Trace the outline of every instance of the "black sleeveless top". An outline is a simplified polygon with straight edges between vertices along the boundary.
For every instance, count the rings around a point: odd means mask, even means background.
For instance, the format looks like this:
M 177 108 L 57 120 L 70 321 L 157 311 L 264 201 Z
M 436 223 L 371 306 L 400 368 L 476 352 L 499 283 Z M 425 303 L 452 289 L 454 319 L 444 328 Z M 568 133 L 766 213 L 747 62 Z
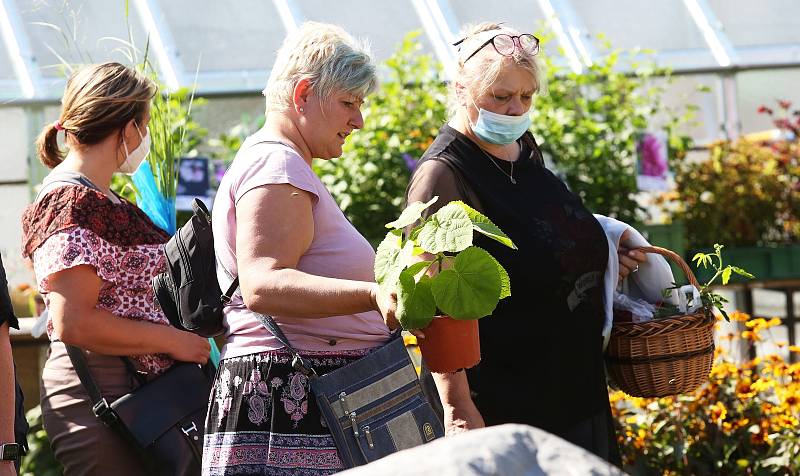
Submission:
M 603 280 L 608 258 L 608 247 L 604 232 L 596 219 L 556 176 L 544 167 L 538 147 L 529 132 L 520 139 L 521 155 L 512 168 L 516 185 L 510 182 L 511 163 L 491 157 L 463 134 L 446 125 L 424 155 L 412 179 L 407 196 L 409 201 L 426 200 L 435 195 L 441 196 L 431 213 L 451 200 L 460 199 L 484 213 L 514 241 L 519 250 L 512 250 L 477 233 L 474 244 L 490 252 L 508 271 L 511 282 L 511 296 L 501 301 L 493 313 L 479 321 L 482 359 L 478 367 L 467 372 L 475 401 L 488 425 L 512 422 L 530 424 L 558 434 L 578 423 L 609 409 L 602 361 L 602 329 L 604 321 Z

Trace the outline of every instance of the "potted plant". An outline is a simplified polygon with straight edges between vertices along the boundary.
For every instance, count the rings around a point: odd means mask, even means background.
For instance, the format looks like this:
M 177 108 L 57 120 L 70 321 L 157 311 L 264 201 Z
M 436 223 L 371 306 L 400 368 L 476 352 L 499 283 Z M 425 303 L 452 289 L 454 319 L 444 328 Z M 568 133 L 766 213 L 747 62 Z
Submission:
M 510 296 L 510 279 L 505 269 L 486 251 L 473 245 L 473 233 L 478 232 L 514 249 L 515 245 L 504 233 L 485 216 L 460 201 L 449 203 L 427 218 L 422 218 L 422 212 L 439 199 L 435 197 L 426 203 L 414 202 L 403 211 L 398 219 L 385 225 L 390 230 L 378 248 L 375 263 L 376 281 L 384 288 L 391 289 L 396 287 L 398 302 L 396 316 L 404 330 L 424 329 L 425 339 L 420 339 L 420 348 L 431 371 L 444 373 L 474 366 L 480 359 L 477 319 L 490 315 L 500 299 Z

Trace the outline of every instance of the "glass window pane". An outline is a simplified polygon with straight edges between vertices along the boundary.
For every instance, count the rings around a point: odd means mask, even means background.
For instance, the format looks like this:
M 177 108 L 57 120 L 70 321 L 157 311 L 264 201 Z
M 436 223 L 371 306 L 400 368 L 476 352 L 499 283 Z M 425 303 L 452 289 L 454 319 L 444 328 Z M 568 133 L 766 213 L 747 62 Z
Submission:
M 4 44 L 0 43 L 0 80 L 15 80 L 16 78 L 13 66 L 7 54 L 6 48 Z
M 613 47 L 627 49 L 638 47 L 655 49 L 661 51 L 708 48 L 701 34 L 681 0 L 667 0 L 643 2 L 639 0 L 571 0 L 574 10 L 591 35 L 605 34 L 610 41 Z
M 491 3 L 484 0 L 454 0 L 450 2 L 450 6 L 457 19 L 459 30 L 468 24 L 480 23 L 489 21 L 494 22 L 504 22 L 522 31 L 535 32 L 540 30 L 546 17 L 536 0 L 525 0 L 497 3 Z M 558 41 L 550 41 L 543 45 L 547 54 L 557 54 Z
M 200 9 L 197 0 L 160 0 L 159 4 L 177 47 L 186 76 L 192 76 L 199 62 L 200 71 L 269 70 L 276 52 L 287 32 L 272 2 L 261 0 L 224 0 L 204 1 Z
M 48 78 L 60 78 L 64 76 L 63 61 L 73 64 L 112 61 L 131 64 L 121 50 L 128 49 L 118 40 L 127 41 L 129 36 L 125 16 L 125 1 L 93 0 L 72 0 L 68 2 L 56 0 L 34 0 L 17 3 L 31 42 L 31 46 L 42 75 Z M 143 49 L 146 40 L 146 36 L 132 4 L 130 10 L 130 25 L 135 42 Z
M 797 86 L 800 82 L 800 68 L 797 69 L 753 71 L 738 73 L 737 78 L 737 88 L 739 115 L 743 133 L 755 132 L 775 128 L 768 116 L 757 113 L 758 106 L 765 105 L 777 110 L 775 99 L 792 101 L 793 107 L 800 105 L 800 91 Z
M 540 8 L 537 1 L 533 0 L 492 3 L 484 0 L 454 0 L 449 3 L 453 11 L 462 25 L 489 21 L 494 22 L 504 22 L 516 28 L 529 31 L 539 29 L 539 22 L 545 19 L 545 15 Z
M 411 2 L 394 1 L 386 2 L 378 2 L 366 0 L 339 0 L 334 3 L 329 0 L 296 0 L 304 19 L 338 24 L 355 37 L 369 39 L 373 56 L 376 61 L 383 61 L 393 53 L 406 34 L 413 30 L 420 30 L 424 32 L 418 39 L 425 52 L 431 53 L 433 50 L 423 29 L 422 24 Z
M 757 46 L 773 44 L 800 44 L 800 26 L 798 22 L 800 18 L 800 3 L 796 0 L 767 0 L 756 2 L 749 0 L 708 0 L 719 20 L 722 24 L 732 44 L 736 46 Z

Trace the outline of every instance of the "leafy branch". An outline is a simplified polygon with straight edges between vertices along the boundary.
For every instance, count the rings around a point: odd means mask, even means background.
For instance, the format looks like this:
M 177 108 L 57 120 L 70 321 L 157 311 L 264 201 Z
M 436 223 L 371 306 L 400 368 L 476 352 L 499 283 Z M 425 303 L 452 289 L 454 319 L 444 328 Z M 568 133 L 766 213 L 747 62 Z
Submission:
M 724 303 L 729 302 L 724 297 L 711 291 L 710 288 L 720 277 L 723 285 L 727 285 L 733 273 L 740 275 L 749 279 L 753 279 L 756 277 L 740 267 L 729 265 L 724 265 L 722 254 L 723 245 L 718 244 L 714 244 L 714 253 L 705 253 L 699 252 L 695 254 L 692 260 L 698 268 L 701 266 L 706 269 L 710 266 L 716 273 L 704 284 L 701 285 L 700 293 L 703 304 L 706 309 L 716 307 L 728 322 L 730 319 L 724 309 Z

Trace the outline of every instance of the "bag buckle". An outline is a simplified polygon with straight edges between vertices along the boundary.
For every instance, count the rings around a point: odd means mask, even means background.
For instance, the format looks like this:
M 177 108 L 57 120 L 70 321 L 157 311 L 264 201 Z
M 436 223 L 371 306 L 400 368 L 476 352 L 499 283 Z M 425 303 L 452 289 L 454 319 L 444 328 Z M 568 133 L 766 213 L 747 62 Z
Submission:
M 192 421 L 191 420 L 190 424 L 186 424 L 181 426 L 181 430 L 186 436 L 195 440 L 198 440 L 199 438 L 197 434 L 197 428 L 196 424 Z M 193 435 L 190 434 L 194 432 L 195 434 Z
M 110 427 L 117 423 L 119 421 L 119 417 L 114 410 L 110 406 L 105 398 L 103 398 L 92 406 L 92 410 L 95 416 L 99 419 L 106 425 Z
M 292 359 L 292 363 L 291 364 L 293 368 L 301 372 L 308 377 L 317 377 L 317 373 L 313 367 L 308 366 L 301 356 L 299 354 L 295 354 Z

